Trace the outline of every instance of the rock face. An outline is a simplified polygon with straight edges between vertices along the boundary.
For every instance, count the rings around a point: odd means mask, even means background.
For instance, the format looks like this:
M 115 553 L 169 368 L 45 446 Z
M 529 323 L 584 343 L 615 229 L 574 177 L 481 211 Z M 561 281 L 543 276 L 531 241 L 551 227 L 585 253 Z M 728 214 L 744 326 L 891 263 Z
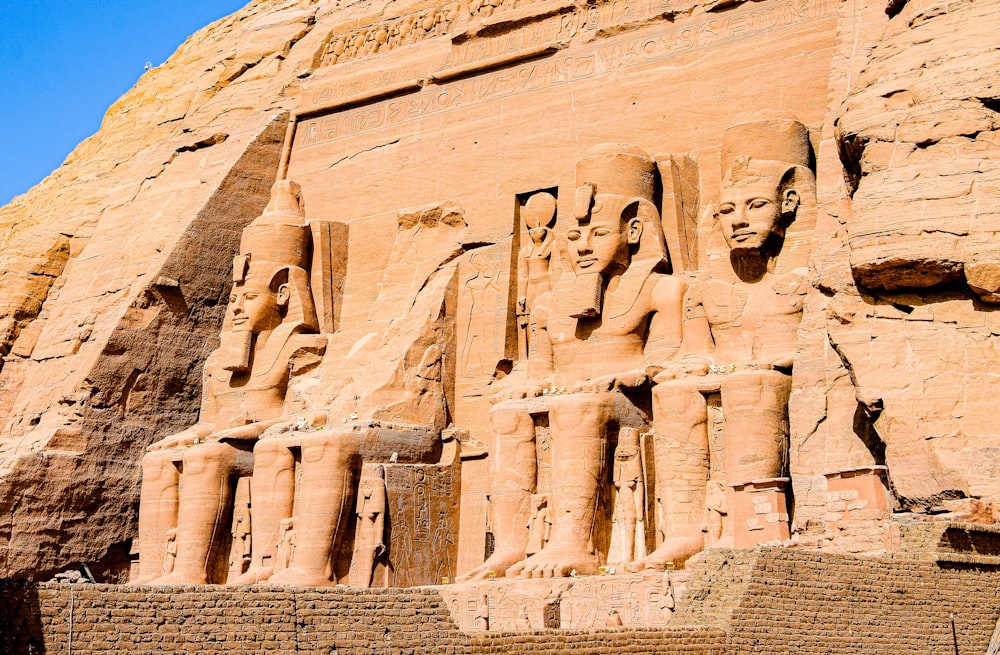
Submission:
M 0 211 L 5 246 L 0 257 L 0 575 L 43 578 L 82 562 L 102 581 L 223 582 L 275 579 L 294 584 L 407 585 L 465 577 L 562 577 L 618 566 L 640 571 L 680 563 L 707 547 L 773 543 L 874 555 L 897 550 L 901 520 L 996 522 L 1000 434 L 991 422 L 1000 344 L 1000 128 L 999 51 L 989 48 L 1000 18 L 990 4 L 971 0 L 846 3 L 838 0 L 569 0 L 367 3 L 261 0 L 200 31 L 110 108 L 101 129 L 44 182 Z M 268 261 L 268 281 L 255 293 L 274 303 L 274 323 L 249 332 L 237 328 L 249 285 Z M 251 236 L 278 215 L 296 215 L 296 246 Z M 294 349 L 256 347 L 287 323 Z M 202 409 L 232 391 L 232 409 Z M 463 592 L 474 624 L 476 592 Z

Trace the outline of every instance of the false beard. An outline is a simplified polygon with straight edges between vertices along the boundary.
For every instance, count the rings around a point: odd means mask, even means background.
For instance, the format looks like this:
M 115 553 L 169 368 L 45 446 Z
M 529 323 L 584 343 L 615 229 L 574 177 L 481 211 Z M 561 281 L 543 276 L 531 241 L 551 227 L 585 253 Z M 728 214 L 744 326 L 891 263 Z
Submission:
M 221 337 L 220 358 L 223 369 L 236 373 L 244 373 L 250 371 L 250 361 L 254 336 L 251 331 L 243 332 L 224 332 Z
M 576 276 L 569 298 L 569 315 L 574 318 L 593 318 L 598 317 L 602 314 L 603 291 L 603 275 L 599 272 L 588 272 Z

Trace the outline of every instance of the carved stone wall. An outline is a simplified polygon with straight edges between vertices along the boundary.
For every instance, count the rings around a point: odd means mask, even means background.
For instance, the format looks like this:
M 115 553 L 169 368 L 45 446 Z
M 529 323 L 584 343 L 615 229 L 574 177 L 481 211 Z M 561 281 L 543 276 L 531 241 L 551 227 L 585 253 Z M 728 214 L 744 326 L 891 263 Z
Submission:
M 873 556 L 903 550 L 910 521 L 998 522 L 1000 434 L 993 425 L 1000 293 L 997 51 L 989 49 L 998 13 L 983 1 L 683 0 L 405 2 L 392 4 L 261 0 L 198 33 L 110 109 L 102 126 L 50 178 L 0 211 L 0 355 L 0 573 L 38 578 L 87 562 L 102 581 L 125 581 L 137 523 L 141 460 L 146 447 L 197 422 L 202 368 L 220 333 L 240 231 L 261 212 L 276 178 L 300 183 L 313 244 L 311 279 L 326 355 L 288 391 L 288 408 L 325 411 L 331 427 L 367 420 L 389 432 L 432 436 L 360 448 L 357 459 L 386 465 L 388 552 L 375 563 L 375 585 L 422 585 L 474 571 L 491 553 L 500 530 L 493 468 L 498 458 L 490 414 L 508 376 L 524 376 L 533 330 L 521 295 L 530 252 L 547 267 L 546 291 L 573 270 L 567 231 L 593 208 L 579 208 L 577 166 L 597 144 L 626 143 L 654 156 L 656 180 L 649 190 L 669 252 L 654 273 L 688 285 L 684 318 L 707 314 L 717 353 L 742 322 L 742 293 L 723 286 L 739 277 L 719 214 L 724 192 L 761 156 L 734 149 L 733 126 L 797 120 L 796 221 L 780 229 L 782 256 L 771 291 L 799 317 L 788 361 L 738 363 L 774 368 L 753 390 L 772 392 L 775 471 L 738 480 L 723 464 L 728 450 L 761 435 L 726 436 L 739 422 L 737 364 L 721 357 L 710 362 L 695 393 L 706 402 L 706 461 L 700 514 L 689 521 L 704 545 L 750 546 L 760 541 Z M 650 435 L 663 426 L 655 372 L 628 392 L 634 427 L 616 413 L 598 455 L 597 528 L 584 539 L 601 565 L 623 528 L 615 496 L 636 498 L 612 471 L 624 427 Z M 536 480 L 521 492 L 533 495 L 536 538 L 556 506 L 550 405 L 572 402 L 574 391 L 554 385 L 529 403 Z M 645 553 L 670 541 L 673 506 L 663 507 L 667 482 L 652 438 L 642 437 L 640 511 Z M 454 464 L 436 464 L 443 428 L 462 442 Z M 531 218 L 530 199 L 545 193 L 555 202 L 552 220 Z M 338 544 L 334 580 L 349 576 L 352 540 Z

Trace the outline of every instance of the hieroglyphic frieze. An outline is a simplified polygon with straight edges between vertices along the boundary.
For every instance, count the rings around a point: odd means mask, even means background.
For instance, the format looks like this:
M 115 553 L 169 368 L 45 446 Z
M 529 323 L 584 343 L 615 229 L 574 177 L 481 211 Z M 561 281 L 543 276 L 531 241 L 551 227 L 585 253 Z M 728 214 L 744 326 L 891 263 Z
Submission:
M 367 132 L 408 123 L 432 115 L 527 92 L 596 77 L 623 69 L 668 59 L 687 53 L 731 43 L 833 16 L 834 10 L 830 0 L 799 0 L 760 7 L 741 8 L 723 15 L 705 14 L 688 21 L 645 32 L 641 37 L 630 33 L 599 39 L 577 50 L 440 84 L 428 83 L 418 92 L 304 120 L 296 131 L 295 149 L 306 148 Z M 304 107 L 326 99 L 350 95 L 349 88 L 313 89 L 303 100 Z

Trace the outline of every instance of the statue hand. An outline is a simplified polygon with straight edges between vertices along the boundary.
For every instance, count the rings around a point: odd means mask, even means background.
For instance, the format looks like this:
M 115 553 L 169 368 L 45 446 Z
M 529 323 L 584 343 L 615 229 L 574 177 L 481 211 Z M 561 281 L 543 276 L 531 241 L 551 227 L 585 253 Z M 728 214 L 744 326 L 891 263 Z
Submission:
M 303 431 L 318 427 L 326 424 L 328 418 L 326 410 L 312 410 L 289 415 L 267 428 L 261 433 L 260 438 L 271 438 L 294 431 Z
M 496 404 L 508 400 L 513 400 L 536 397 L 542 394 L 542 390 L 548 386 L 538 382 L 530 381 L 525 383 L 500 389 L 489 398 L 491 404 Z
M 573 391 L 592 392 L 603 392 L 610 391 L 624 387 L 627 388 L 632 388 L 640 386 L 649 380 L 645 369 L 641 370 L 635 370 L 597 377 L 580 383 L 575 386 Z
M 689 376 L 705 376 L 709 372 L 710 364 L 705 358 L 697 357 L 689 357 L 680 360 L 668 362 L 662 365 L 656 367 L 661 369 L 653 377 L 653 383 L 658 384 L 664 382 Z
M 199 440 L 203 439 L 212 433 L 209 425 L 197 424 L 181 432 L 167 437 L 148 446 L 146 451 L 154 451 L 193 445 Z
M 754 360 L 746 365 L 748 369 L 766 370 L 783 369 L 791 369 L 793 365 L 793 354 L 785 354 L 763 359 Z

